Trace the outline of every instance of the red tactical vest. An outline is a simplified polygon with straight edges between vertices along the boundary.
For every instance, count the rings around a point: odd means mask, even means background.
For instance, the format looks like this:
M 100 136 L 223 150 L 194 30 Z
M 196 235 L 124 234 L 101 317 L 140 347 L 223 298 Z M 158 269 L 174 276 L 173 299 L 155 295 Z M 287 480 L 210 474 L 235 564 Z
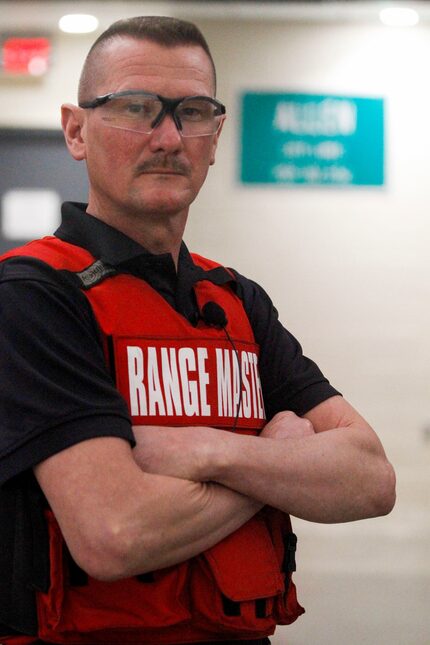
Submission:
M 101 582 L 86 576 L 77 581 L 68 563 L 71 559 L 53 512 L 47 511 L 50 541 L 51 586 L 47 594 L 37 592 L 39 638 L 57 643 L 90 645 L 139 643 L 153 645 L 202 641 L 259 638 L 272 634 L 277 624 L 290 624 L 304 611 L 297 602 L 291 571 L 295 569 L 294 554 L 296 541 L 288 515 L 267 507 L 238 530 L 207 551 L 181 564 L 133 578 L 110 582 Z M 170 426 L 205 425 L 230 430 L 236 425 L 237 431 L 257 435 L 266 421 L 258 369 L 258 348 L 242 302 L 228 284 L 218 286 L 205 279 L 194 286 L 200 311 L 208 300 L 218 303 L 226 312 L 228 337 L 224 330 L 200 323 L 195 328 L 144 281 L 128 274 L 112 274 L 86 250 L 49 236 L 6 254 L 2 259 L 17 256 L 30 256 L 44 261 L 56 269 L 78 273 L 90 288 L 83 287 L 101 330 L 109 368 L 114 371 L 118 388 L 128 404 L 133 423 Z M 220 266 L 195 254 L 193 261 L 206 271 Z

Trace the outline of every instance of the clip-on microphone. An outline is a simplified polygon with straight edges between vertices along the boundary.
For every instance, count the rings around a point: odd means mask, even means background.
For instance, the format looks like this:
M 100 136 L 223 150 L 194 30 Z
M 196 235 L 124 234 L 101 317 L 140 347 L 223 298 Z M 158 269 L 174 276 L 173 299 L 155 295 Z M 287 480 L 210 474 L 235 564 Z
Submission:
M 201 312 L 201 316 L 203 320 L 208 326 L 212 326 L 219 329 L 226 327 L 228 322 L 224 309 L 220 305 L 213 301 L 208 301 L 203 305 Z
M 225 311 L 220 305 L 213 301 L 208 301 L 203 306 L 201 310 L 201 318 L 208 326 L 212 326 L 218 329 L 223 329 L 227 338 L 231 345 L 235 354 L 239 372 L 239 399 L 236 413 L 233 428 L 233 432 L 236 428 L 240 409 L 242 402 L 242 374 L 238 351 L 227 329 L 228 322 Z

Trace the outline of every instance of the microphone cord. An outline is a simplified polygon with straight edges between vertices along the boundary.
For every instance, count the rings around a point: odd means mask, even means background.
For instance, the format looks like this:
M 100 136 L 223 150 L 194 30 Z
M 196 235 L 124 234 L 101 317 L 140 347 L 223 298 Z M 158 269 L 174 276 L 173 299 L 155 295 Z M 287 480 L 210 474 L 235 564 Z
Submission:
M 231 430 L 235 431 L 237 426 L 239 416 L 242 403 L 242 391 L 243 383 L 242 374 L 241 363 L 239 359 L 239 353 L 234 342 L 229 333 L 225 324 L 222 328 L 226 336 L 228 341 L 232 346 L 237 363 L 237 367 L 239 376 L 239 397 L 233 426 Z M 235 402 L 234 389 L 234 381 L 233 384 L 233 405 Z M 234 378 L 234 368 L 233 371 L 233 380 Z
M 236 346 L 227 329 L 228 321 L 224 309 L 217 303 L 213 301 L 207 301 L 202 308 L 200 318 L 208 325 L 223 330 L 229 343 L 232 347 L 237 363 L 237 367 L 239 378 L 239 395 L 238 402 L 233 425 L 232 430 L 235 431 L 237 426 L 239 416 L 242 403 L 242 397 L 243 379 L 241 366 L 241 362 L 239 357 L 239 353 Z M 234 364 L 233 365 L 233 406 L 235 403 L 235 385 L 236 381 L 235 377 Z

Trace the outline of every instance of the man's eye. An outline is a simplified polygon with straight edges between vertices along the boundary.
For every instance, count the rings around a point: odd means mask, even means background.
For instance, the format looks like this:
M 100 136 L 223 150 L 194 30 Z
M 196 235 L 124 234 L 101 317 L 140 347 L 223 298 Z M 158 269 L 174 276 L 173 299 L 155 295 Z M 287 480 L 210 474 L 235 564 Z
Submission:
M 128 103 L 124 108 L 124 112 L 133 115 L 140 115 L 138 116 L 150 115 L 154 112 L 154 107 L 152 104 L 140 103 Z
M 133 101 L 131 102 L 127 101 L 118 106 L 118 111 L 122 114 L 129 117 L 154 118 L 158 112 L 157 111 L 157 107 L 153 102 L 149 102 Z
M 135 114 L 139 114 L 145 111 L 145 106 L 138 104 L 134 103 L 136 104 L 130 104 L 126 106 L 126 111 Z
M 181 112 L 186 114 L 193 115 L 199 115 L 202 111 L 200 107 L 192 106 L 186 106 L 182 108 Z
M 212 112 L 209 106 L 203 105 L 185 105 L 187 106 L 182 106 L 179 112 L 179 117 L 185 120 L 192 120 L 199 121 L 207 119 L 212 116 Z

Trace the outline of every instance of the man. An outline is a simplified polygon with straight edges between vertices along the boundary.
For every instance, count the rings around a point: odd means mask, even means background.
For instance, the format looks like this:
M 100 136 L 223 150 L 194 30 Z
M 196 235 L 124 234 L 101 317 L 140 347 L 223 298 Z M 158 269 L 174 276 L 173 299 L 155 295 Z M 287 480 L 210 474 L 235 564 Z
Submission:
M 313 362 L 303 357 L 297 341 L 280 325 L 270 300 L 257 284 L 204 258 L 190 255 L 182 241 L 189 208 L 213 163 L 226 109 L 215 97 L 215 68 L 204 38 L 192 24 L 172 19 L 149 17 L 116 22 L 95 43 L 86 60 L 79 87 L 79 106 L 63 105 L 62 120 L 68 150 L 75 159 L 86 161 L 90 186 L 88 205 L 65 204 L 62 224 L 56 234 L 5 255 L 0 266 L 1 338 L 1 417 L 2 545 L 0 600 L 1 641 L 8 643 L 141 643 L 146 645 L 197 643 L 266 643 L 276 624 L 288 624 L 302 613 L 291 578 L 294 562 L 295 539 L 287 513 L 315 522 L 342 522 L 389 513 L 394 503 L 394 475 L 375 434 L 366 422 L 327 381 Z

